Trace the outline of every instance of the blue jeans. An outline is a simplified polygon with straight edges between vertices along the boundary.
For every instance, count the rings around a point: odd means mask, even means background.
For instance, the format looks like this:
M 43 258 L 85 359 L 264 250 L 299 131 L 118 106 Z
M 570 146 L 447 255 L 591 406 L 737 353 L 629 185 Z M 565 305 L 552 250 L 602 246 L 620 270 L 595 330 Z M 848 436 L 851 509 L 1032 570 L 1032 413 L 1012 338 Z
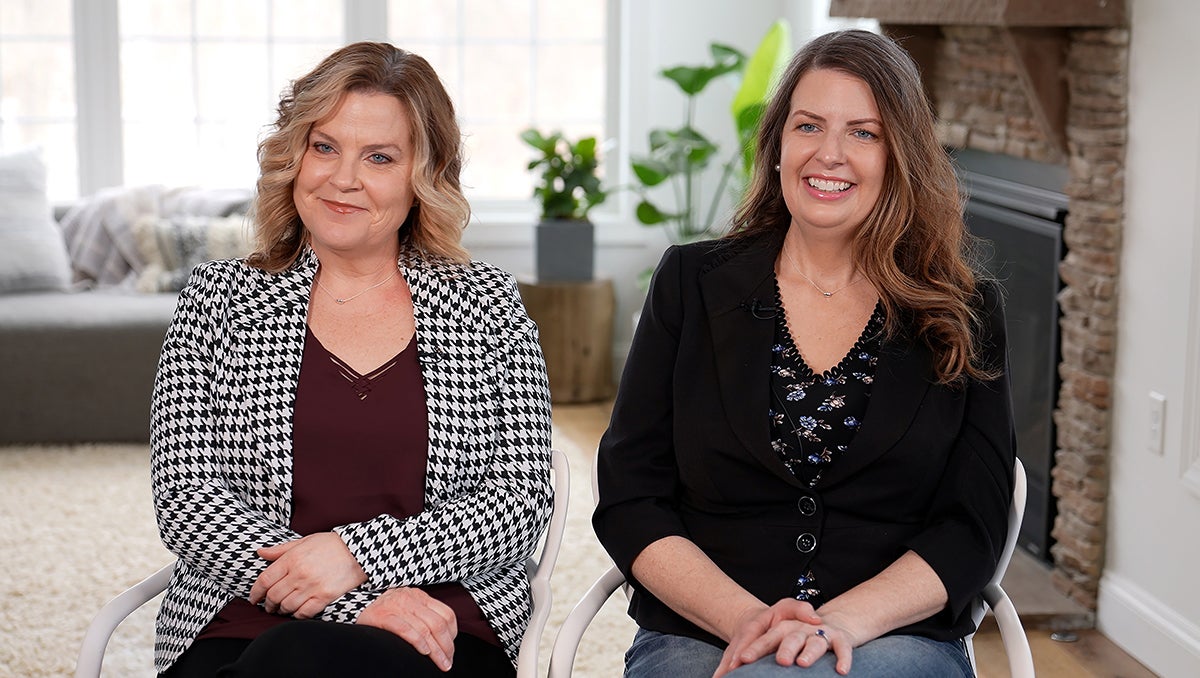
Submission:
M 850 674 L 852 678 L 969 678 L 974 676 L 963 640 L 939 641 L 917 636 L 884 636 L 854 649 Z M 625 678 L 710 678 L 720 662 L 724 650 L 705 642 L 682 636 L 665 634 L 639 628 L 632 644 L 625 657 Z M 772 654 L 730 673 L 729 678 L 842 678 L 835 670 L 835 655 L 830 651 L 809 668 L 777 665 Z

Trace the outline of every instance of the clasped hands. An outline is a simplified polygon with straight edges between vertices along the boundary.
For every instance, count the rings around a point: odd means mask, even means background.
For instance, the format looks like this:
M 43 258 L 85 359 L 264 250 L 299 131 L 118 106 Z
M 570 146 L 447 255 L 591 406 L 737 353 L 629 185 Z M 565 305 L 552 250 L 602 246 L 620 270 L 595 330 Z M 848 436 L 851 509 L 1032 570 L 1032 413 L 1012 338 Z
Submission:
M 741 616 L 713 678 L 720 678 L 738 667 L 750 664 L 774 652 L 776 661 L 781 666 L 795 665 L 809 667 L 829 651 L 835 652 L 836 670 L 843 676 L 850 671 L 852 650 L 856 645 L 853 636 L 834 617 L 817 615 L 811 604 L 792 599 L 784 599 L 767 608 L 748 611 Z
M 312 618 L 337 598 L 366 582 L 366 574 L 340 537 L 333 532 L 323 532 L 257 550 L 258 555 L 271 562 L 251 587 L 249 602 L 261 605 L 270 613 L 288 615 L 298 619 Z M 431 659 L 442 671 L 449 671 L 453 658 L 457 624 L 453 609 L 418 588 L 401 587 L 387 590 L 360 613 L 356 623 L 377 627 L 394 633 Z

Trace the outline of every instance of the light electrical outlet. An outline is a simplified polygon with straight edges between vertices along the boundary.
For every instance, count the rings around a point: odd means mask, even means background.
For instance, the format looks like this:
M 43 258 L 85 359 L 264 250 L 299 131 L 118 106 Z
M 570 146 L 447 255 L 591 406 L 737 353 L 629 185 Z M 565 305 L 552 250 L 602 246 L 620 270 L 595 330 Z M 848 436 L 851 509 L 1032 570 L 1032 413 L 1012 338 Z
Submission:
M 1155 455 L 1162 456 L 1164 452 L 1163 447 L 1166 396 L 1152 390 L 1149 394 L 1150 403 L 1147 445 L 1148 450 Z

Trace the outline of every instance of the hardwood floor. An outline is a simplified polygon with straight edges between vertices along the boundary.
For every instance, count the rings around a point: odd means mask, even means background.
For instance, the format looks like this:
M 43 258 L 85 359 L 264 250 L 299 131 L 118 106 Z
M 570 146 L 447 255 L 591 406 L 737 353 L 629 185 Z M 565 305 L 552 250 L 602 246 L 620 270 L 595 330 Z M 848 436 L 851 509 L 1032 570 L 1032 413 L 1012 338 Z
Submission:
M 1072 643 L 1051 639 L 1051 628 L 1070 628 L 1091 617 L 1087 611 L 1061 599 L 1048 584 L 1048 576 L 1028 559 L 1017 557 L 1007 573 L 1004 586 L 1022 615 L 1025 623 L 1037 674 L 1054 678 L 1153 678 L 1157 675 L 1147 669 L 1094 629 L 1087 628 L 1071 631 L 1077 639 Z M 611 411 L 611 401 L 587 404 L 555 404 L 553 417 L 556 433 L 584 450 L 594 449 L 606 427 Z M 1010 678 L 1007 661 L 998 631 L 985 621 L 974 641 L 980 678 Z

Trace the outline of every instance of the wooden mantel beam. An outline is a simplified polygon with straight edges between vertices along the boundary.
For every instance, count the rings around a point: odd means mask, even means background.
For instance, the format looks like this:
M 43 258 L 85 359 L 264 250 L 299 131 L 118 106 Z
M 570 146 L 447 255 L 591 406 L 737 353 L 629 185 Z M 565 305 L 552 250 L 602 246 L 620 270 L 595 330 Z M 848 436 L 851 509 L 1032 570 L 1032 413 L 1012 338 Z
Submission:
M 1003 37 L 1018 65 L 1018 73 L 1034 116 L 1050 145 L 1062 151 L 1065 159 L 1067 151 L 1066 127 L 1068 114 L 1069 92 L 1066 77 L 1066 63 L 1069 46 L 1069 38 L 1065 28 L 1011 27 L 1002 31 Z
M 1128 25 L 1127 0 L 831 0 L 829 16 L 876 18 L 882 23 L 914 25 L 979 25 L 1013 27 L 1118 27 Z

